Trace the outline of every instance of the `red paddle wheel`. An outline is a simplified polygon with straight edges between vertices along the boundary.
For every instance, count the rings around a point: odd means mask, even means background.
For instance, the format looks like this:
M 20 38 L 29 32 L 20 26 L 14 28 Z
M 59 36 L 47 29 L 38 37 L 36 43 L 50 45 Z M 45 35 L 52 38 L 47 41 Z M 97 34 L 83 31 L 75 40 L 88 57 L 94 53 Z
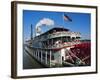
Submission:
M 67 48 L 65 52 L 66 54 L 66 62 L 68 62 L 72 64 L 78 66 L 76 65 L 81 66 L 82 65 L 86 66 L 90 66 L 91 64 L 91 46 L 90 42 L 85 42 L 75 45 L 75 47 L 71 48 L 69 49 L 71 50 L 67 50 Z

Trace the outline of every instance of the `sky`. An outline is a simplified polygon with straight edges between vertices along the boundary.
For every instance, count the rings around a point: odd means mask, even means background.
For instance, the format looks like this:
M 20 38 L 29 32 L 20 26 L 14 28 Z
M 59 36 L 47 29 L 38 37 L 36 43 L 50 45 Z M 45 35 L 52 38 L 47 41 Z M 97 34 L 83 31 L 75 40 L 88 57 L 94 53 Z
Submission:
M 50 26 L 44 25 L 41 27 L 42 31 L 43 32 L 44 32 L 50 29 L 51 28 L 55 27 L 56 26 L 63 26 L 65 28 L 69 29 L 71 31 L 76 32 L 80 32 L 82 36 L 82 39 L 90 39 L 91 29 L 91 21 L 90 23 L 91 19 L 91 14 L 89 13 L 84 13 L 68 12 L 57 12 L 45 11 L 41 11 L 27 10 L 23 10 L 23 32 L 24 40 L 29 39 L 30 37 L 31 25 L 32 23 L 33 29 L 33 37 L 35 34 L 34 35 L 35 31 L 35 27 L 37 26 L 37 23 L 38 25 L 41 19 L 42 21 L 45 17 L 45 19 L 49 19 L 53 21 L 54 22 L 54 26 L 52 23 L 53 26 Z M 63 16 L 64 14 L 67 15 L 71 20 L 72 18 L 72 21 L 68 21 L 64 20 Z

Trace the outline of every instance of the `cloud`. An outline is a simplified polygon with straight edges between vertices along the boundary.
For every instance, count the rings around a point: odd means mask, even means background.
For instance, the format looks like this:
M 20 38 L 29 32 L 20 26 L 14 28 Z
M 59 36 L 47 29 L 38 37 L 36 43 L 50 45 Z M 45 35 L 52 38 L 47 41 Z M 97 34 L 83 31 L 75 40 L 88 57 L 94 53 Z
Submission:
M 53 26 L 54 25 L 54 21 L 52 19 L 46 18 L 41 19 L 36 25 L 36 29 L 38 27 L 42 27 L 44 25 L 49 26 Z

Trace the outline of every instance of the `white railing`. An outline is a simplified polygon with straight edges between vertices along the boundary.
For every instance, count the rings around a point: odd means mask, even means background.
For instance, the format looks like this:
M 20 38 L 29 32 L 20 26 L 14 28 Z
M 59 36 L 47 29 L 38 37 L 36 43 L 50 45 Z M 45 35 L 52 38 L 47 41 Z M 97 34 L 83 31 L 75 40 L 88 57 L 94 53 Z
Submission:
M 53 49 L 54 48 L 58 48 L 69 47 L 75 45 L 82 43 L 80 41 L 78 42 L 68 42 L 61 44 L 54 45 L 56 44 L 47 46 L 47 48 Z
M 81 34 L 79 32 L 75 32 L 67 31 L 69 32 L 63 31 L 61 32 L 55 32 L 51 34 L 44 35 L 39 37 L 39 36 L 34 39 L 39 40 L 44 40 L 52 38 L 65 36 L 76 37 L 81 37 Z

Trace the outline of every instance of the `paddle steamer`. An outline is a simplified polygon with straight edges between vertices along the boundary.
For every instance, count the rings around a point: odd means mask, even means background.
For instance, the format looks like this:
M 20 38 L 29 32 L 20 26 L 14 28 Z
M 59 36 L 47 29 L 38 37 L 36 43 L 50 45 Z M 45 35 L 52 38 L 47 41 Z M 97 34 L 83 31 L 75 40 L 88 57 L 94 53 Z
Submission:
M 38 35 L 37 32 L 35 37 L 32 37 L 32 29 L 31 32 L 31 39 L 27 41 L 26 40 L 26 45 L 25 49 L 29 52 L 29 54 L 39 62 L 47 67 L 60 67 L 64 66 L 62 67 L 75 66 L 89 66 L 91 64 L 90 59 L 91 58 L 90 55 L 90 41 L 86 42 L 88 41 L 83 41 L 81 40 L 81 36 L 80 32 L 73 32 L 68 29 L 67 29 L 63 27 L 53 27 L 53 28 L 45 32 Z

